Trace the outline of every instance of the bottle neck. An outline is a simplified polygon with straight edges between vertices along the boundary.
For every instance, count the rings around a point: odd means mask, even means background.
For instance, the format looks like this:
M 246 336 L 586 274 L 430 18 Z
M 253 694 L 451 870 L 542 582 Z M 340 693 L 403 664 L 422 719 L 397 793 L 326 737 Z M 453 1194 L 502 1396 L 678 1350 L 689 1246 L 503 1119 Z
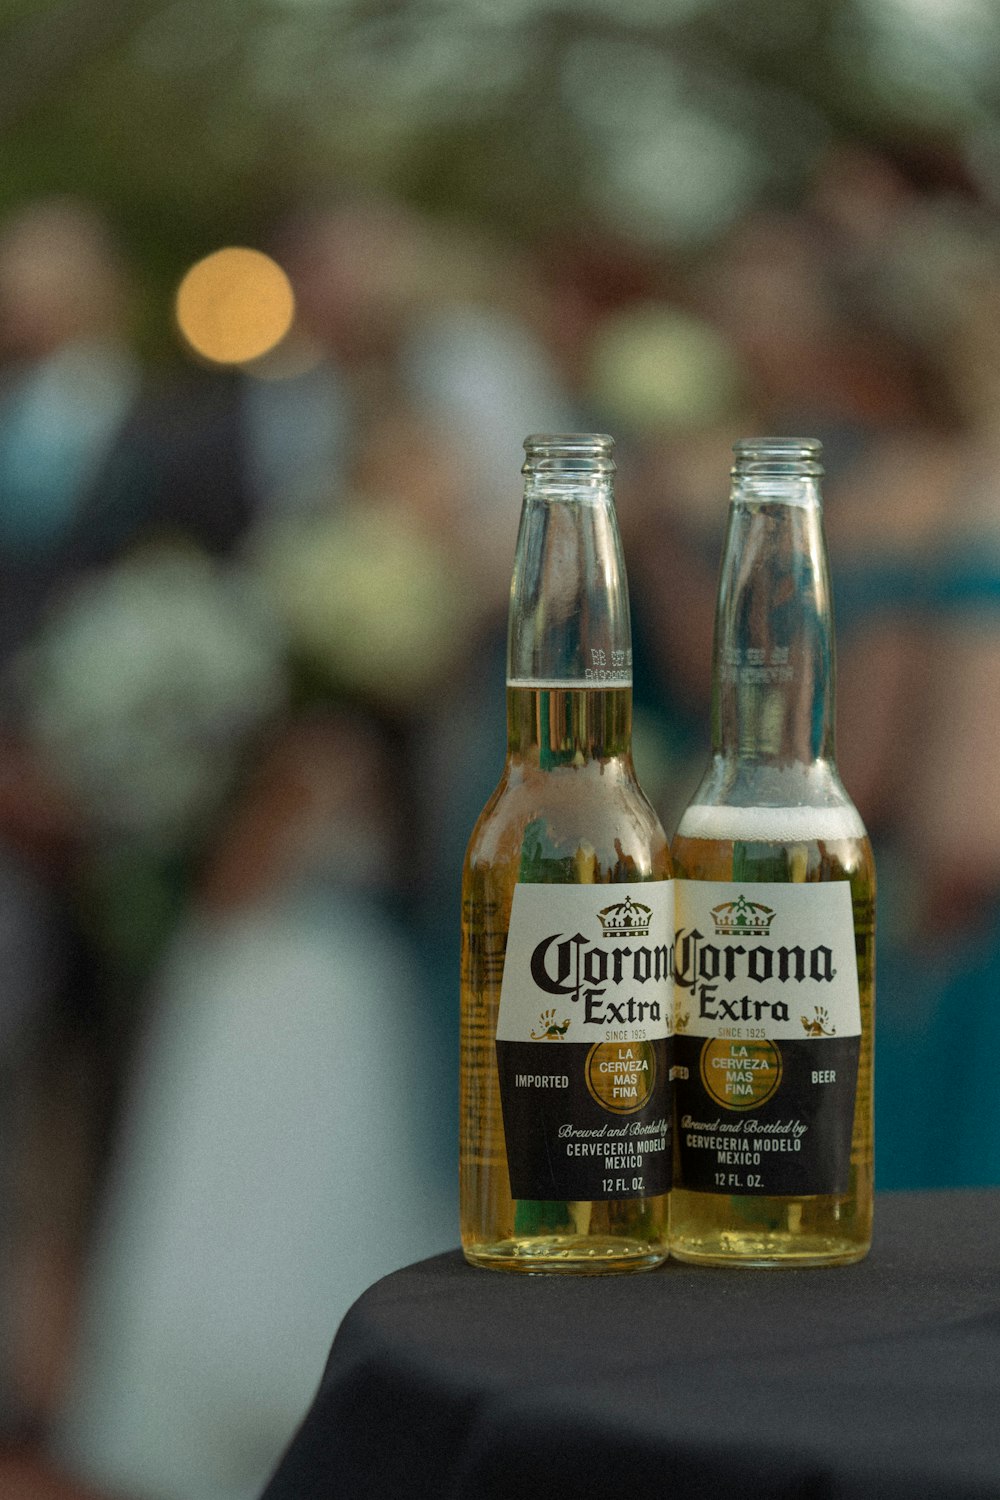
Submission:
M 628 592 L 613 496 L 612 439 L 584 434 L 526 439 L 525 488 L 511 590 L 507 664 L 509 745 L 513 754 L 539 754 L 544 764 L 562 764 L 628 753 L 630 740 L 632 661 Z
M 835 666 L 830 587 L 823 530 L 818 461 L 802 455 L 779 464 L 739 450 L 749 445 L 739 445 L 720 580 L 714 647 L 712 726 L 714 755 L 728 759 L 784 766 L 834 762 Z
M 512 759 L 536 763 L 546 770 L 561 766 L 580 766 L 589 762 L 620 760 L 631 763 L 632 694 L 628 687 L 584 690 L 527 686 L 507 687 L 507 723 L 508 753 Z

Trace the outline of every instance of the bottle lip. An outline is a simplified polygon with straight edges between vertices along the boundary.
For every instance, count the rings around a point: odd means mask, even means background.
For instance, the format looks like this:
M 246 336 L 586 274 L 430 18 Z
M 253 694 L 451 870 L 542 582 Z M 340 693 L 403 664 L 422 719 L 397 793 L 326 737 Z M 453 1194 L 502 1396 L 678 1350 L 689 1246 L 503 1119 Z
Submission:
M 733 476 L 772 475 L 787 477 L 822 477 L 824 470 L 821 460 L 823 445 L 819 439 L 798 437 L 760 437 L 737 440 L 733 445 L 735 460 L 732 471 Z
M 523 444 L 526 456 L 522 469 L 523 474 L 582 475 L 615 474 L 616 467 L 612 454 L 615 444 L 614 438 L 605 433 L 534 433 L 525 438 Z

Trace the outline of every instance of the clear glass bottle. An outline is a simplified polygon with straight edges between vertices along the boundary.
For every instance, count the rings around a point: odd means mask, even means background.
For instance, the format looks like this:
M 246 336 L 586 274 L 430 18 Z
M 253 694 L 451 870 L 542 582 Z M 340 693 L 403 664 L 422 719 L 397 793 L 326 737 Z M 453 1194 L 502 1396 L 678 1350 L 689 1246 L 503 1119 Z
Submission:
M 711 763 L 672 841 L 676 886 L 675 1008 L 676 1092 L 675 1183 L 671 1206 L 671 1252 L 683 1261 L 769 1266 L 847 1263 L 862 1258 L 870 1245 L 873 1179 L 872 1080 L 875 874 L 871 848 L 859 815 L 839 780 L 834 760 L 834 638 L 820 494 L 820 443 L 780 438 L 738 442 L 718 598 L 714 647 Z
M 526 438 L 525 491 L 512 583 L 508 639 L 506 764 L 499 784 L 476 823 L 464 864 L 462 896 L 460 1204 L 463 1251 L 472 1264 L 508 1270 L 596 1273 L 651 1269 L 667 1255 L 667 1210 L 672 1148 L 669 1099 L 672 909 L 669 848 L 661 823 L 637 783 L 631 755 L 631 639 L 627 589 L 613 498 L 612 438 L 584 434 Z

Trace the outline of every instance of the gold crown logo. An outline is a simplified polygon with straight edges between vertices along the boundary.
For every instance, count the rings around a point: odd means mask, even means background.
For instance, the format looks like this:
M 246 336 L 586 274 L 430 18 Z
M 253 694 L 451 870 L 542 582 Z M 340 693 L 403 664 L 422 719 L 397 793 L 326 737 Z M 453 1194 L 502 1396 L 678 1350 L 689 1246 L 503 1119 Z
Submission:
M 750 901 L 741 894 L 733 901 L 722 903 L 710 910 L 717 935 L 756 936 L 767 936 L 775 914 L 774 910 L 760 903 Z
M 627 896 L 623 901 L 607 906 L 598 913 L 598 918 L 601 924 L 603 937 L 615 937 L 623 935 L 636 936 L 648 936 L 652 917 L 652 909 L 647 905 L 632 900 L 631 896 Z

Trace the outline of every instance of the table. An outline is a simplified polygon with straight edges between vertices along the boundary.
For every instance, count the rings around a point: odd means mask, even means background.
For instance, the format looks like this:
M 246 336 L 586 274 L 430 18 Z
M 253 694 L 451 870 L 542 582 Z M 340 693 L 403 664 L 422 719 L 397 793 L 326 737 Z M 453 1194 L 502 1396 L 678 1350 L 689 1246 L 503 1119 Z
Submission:
M 378 1282 L 356 1302 L 339 1327 L 315 1402 L 265 1492 L 264 1500 L 522 1500 L 611 1500 L 615 1496 L 673 1500 L 996 1500 L 1000 1495 L 1000 1191 L 879 1195 L 874 1249 L 855 1267 L 769 1271 L 703 1269 L 672 1263 L 650 1274 L 603 1278 L 521 1277 L 469 1268 L 457 1251 L 416 1264 Z

